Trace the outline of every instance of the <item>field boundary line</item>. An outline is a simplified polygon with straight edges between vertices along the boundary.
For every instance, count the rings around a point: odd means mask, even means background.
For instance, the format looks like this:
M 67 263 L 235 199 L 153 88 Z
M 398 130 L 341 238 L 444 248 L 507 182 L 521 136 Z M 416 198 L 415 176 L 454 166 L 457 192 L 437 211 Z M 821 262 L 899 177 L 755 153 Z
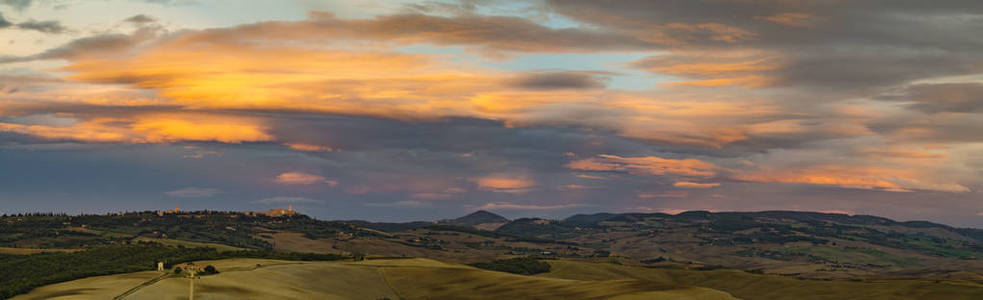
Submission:
M 161 275 L 141 284 L 134 287 L 129 290 L 113 298 L 113 300 L 120 300 L 134 293 L 140 289 L 154 284 L 164 279 L 172 277 L 170 273 L 165 273 Z

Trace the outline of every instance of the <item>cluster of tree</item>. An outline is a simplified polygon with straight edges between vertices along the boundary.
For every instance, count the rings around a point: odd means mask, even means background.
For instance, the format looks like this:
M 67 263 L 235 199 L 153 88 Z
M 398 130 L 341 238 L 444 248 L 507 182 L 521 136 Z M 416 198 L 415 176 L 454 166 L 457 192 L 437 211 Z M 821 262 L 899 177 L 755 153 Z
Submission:
M 142 237 L 176 239 L 199 242 L 216 243 L 249 249 L 270 250 L 273 245 L 255 237 L 262 233 L 255 228 L 260 227 L 276 230 L 299 232 L 312 239 L 337 237 L 339 233 L 347 233 L 357 236 L 378 235 L 373 232 L 359 229 L 356 225 L 343 222 L 317 220 L 304 215 L 281 216 L 277 217 L 237 212 L 202 211 L 161 214 L 151 211 L 120 214 L 71 216 L 63 214 L 40 213 L 0 216 L 0 224 L 5 228 L 0 234 L 0 246 L 31 248 L 79 248 L 118 244 L 123 244 L 135 238 Z
M 203 270 L 202 276 L 203 275 L 209 275 L 218 274 L 219 272 L 215 267 L 211 265 L 207 265 Z
M 10 298 L 15 295 L 28 292 L 32 289 L 44 285 L 87 277 L 150 270 L 155 269 L 156 262 L 163 261 L 167 267 L 184 262 L 231 258 L 258 258 L 288 260 L 313 261 L 345 259 L 349 257 L 330 254 L 296 253 L 277 253 L 260 250 L 228 251 L 220 252 L 213 248 L 192 248 L 167 246 L 155 243 L 137 243 L 126 245 L 117 245 L 94 248 L 72 253 L 42 253 L 30 255 L 0 255 L 0 299 Z
M 550 266 L 548 263 L 542 262 L 532 257 L 523 257 L 519 258 L 506 259 L 498 260 L 494 260 L 489 262 L 473 263 L 472 266 L 482 269 L 526 275 L 531 275 L 548 272 L 550 271 Z

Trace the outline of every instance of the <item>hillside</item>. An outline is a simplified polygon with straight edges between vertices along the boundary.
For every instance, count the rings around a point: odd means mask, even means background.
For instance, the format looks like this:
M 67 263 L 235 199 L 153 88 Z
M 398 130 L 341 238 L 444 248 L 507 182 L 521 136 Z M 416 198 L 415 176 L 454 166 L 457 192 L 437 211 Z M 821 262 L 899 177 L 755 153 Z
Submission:
M 155 241 L 171 245 L 210 246 L 226 250 L 251 249 L 284 252 L 309 252 L 345 255 L 359 254 L 371 257 L 423 257 L 463 263 L 479 262 L 507 256 L 531 256 L 599 261 L 615 260 L 626 265 L 649 266 L 676 265 L 707 269 L 724 268 L 808 278 L 852 278 L 877 276 L 946 278 L 959 275 L 977 281 L 983 265 L 978 258 L 983 254 L 983 235 L 980 230 L 959 228 L 922 221 L 903 222 L 872 216 L 780 211 L 715 213 L 698 211 L 677 214 L 641 213 L 576 215 L 559 221 L 529 218 L 511 220 L 485 211 L 442 222 L 383 223 L 360 221 L 323 221 L 301 215 L 272 217 L 245 213 L 204 211 L 159 215 L 149 212 L 96 216 L 33 215 L 0 217 L 0 223 L 6 226 L 0 237 L 0 246 L 25 251 L 7 251 L 27 253 L 57 249 L 73 250 L 140 241 Z M 481 225 L 496 224 L 493 229 Z
M 728 293 L 707 288 L 683 286 L 635 280 L 579 280 L 515 275 L 422 259 L 378 260 L 359 262 L 296 262 L 254 259 L 231 259 L 197 262 L 202 265 L 213 265 L 221 272 L 216 275 L 203 276 L 195 282 L 196 297 L 204 299 L 368 299 L 589 299 L 734 299 Z M 89 278 L 47 286 L 13 299 L 48 299 L 59 297 L 111 298 L 152 279 L 157 272 L 133 273 Z M 188 291 L 188 278 L 171 277 L 140 288 L 124 299 L 186 299 Z
M 563 220 L 519 219 L 498 228 L 497 233 L 568 242 L 609 252 L 613 255 L 645 262 L 668 262 L 691 263 L 802 276 L 828 277 L 894 273 L 910 270 L 941 272 L 965 270 L 980 270 L 982 266 L 977 258 L 983 253 L 983 244 L 976 229 L 961 229 L 928 222 L 899 222 L 880 217 L 785 211 L 715 213 L 695 211 L 672 215 L 659 213 L 649 214 L 613 214 L 579 215 Z
M 480 210 L 473 213 L 454 219 L 447 221 L 447 223 L 458 225 L 467 226 L 473 226 L 482 224 L 495 223 L 506 223 L 510 220 L 504 217 L 487 211 Z
M 977 299 L 983 295 L 983 286 L 962 281 L 889 280 L 869 281 L 825 280 L 799 280 L 787 277 L 755 274 L 731 270 L 702 271 L 673 268 L 649 268 L 625 266 L 607 263 L 591 263 L 563 260 L 546 260 L 552 267 L 552 271 L 534 276 L 526 276 L 478 269 L 462 265 L 426 259 L 385 259 L 356 262 L 302 262 L 261 259 L 227 259 L 196 262 L 201 265 L 213 265 L 221 272 L 216 275 L 203 276 L 195 280 L 196 297 L 204 299 L 384 299 L 666 299 L 923 299 Z M 150 271 L 88 278 L 46 286 L 14 298 L 18 300 L 80 297 L 108 299 L 149 281 L 124 299 L 187 299 L 188 279 L 175 276 L 152 282 L 161 273 Z

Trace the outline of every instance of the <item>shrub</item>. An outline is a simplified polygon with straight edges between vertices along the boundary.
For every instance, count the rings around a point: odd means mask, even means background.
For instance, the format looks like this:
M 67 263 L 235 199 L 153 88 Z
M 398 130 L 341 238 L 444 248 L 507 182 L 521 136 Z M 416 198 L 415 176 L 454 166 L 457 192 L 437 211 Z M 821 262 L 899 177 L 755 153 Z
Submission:
M 489 262 L 477 263 L 471 264 L 472 266 L 483 269 L 495 271 L 506 272 L 515 274 L 530 275 L 548 272 L 550 271 L 550 265 L 546 263 L 537 260 L 531 257 L 523 257 L 521 258 L 516 258 L 500 260 L 496 260 Z
M 209 265 L 204 268 L 204 273 L 205 275 L 218 274 L 219 272 L 214 266 L 210 265 Z

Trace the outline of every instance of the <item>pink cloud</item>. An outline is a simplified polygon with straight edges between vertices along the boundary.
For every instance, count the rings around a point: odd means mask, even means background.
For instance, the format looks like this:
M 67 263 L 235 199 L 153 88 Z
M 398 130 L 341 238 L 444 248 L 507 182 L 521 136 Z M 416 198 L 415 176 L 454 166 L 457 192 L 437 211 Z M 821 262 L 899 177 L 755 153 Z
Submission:
M 327 184 L 332 187 L 338 184 L 337 180 L 332 180 L 321 176 L 307 173 L 299 172 L 287 172 L 279 175 L 275 178 L 275 182 L 282 184 L 295 185 L 310 185 L 314 184 L 323 183 Z
M 481 190 L 505 193 L 520 194 L 528 192 L 538 184 L 533 180 L 520 175 L 503 175 L 494 175 L 477 178 L 472 178 L 471 181 L 477 185 Z
M 675 182 L 673 186 L 683 188 L 698 188 L 696 189 L 711 188 L 716 187 L 720 185 L 720 183 L 700 183 L 696 182 L 678 181 L 679 182 Z
M 571 169 L 589 171 L 601 171 L 624 172 L 636 175 L 675 175 L 708 177 L 716 174 L 714 170 L 718 168 L 715 164 L 695 159 L 670 159 L 653 156 L 637 157 L 623 157 L 612 155 L 599 155 L 598 157 L 572 161 L 566 166 Z

